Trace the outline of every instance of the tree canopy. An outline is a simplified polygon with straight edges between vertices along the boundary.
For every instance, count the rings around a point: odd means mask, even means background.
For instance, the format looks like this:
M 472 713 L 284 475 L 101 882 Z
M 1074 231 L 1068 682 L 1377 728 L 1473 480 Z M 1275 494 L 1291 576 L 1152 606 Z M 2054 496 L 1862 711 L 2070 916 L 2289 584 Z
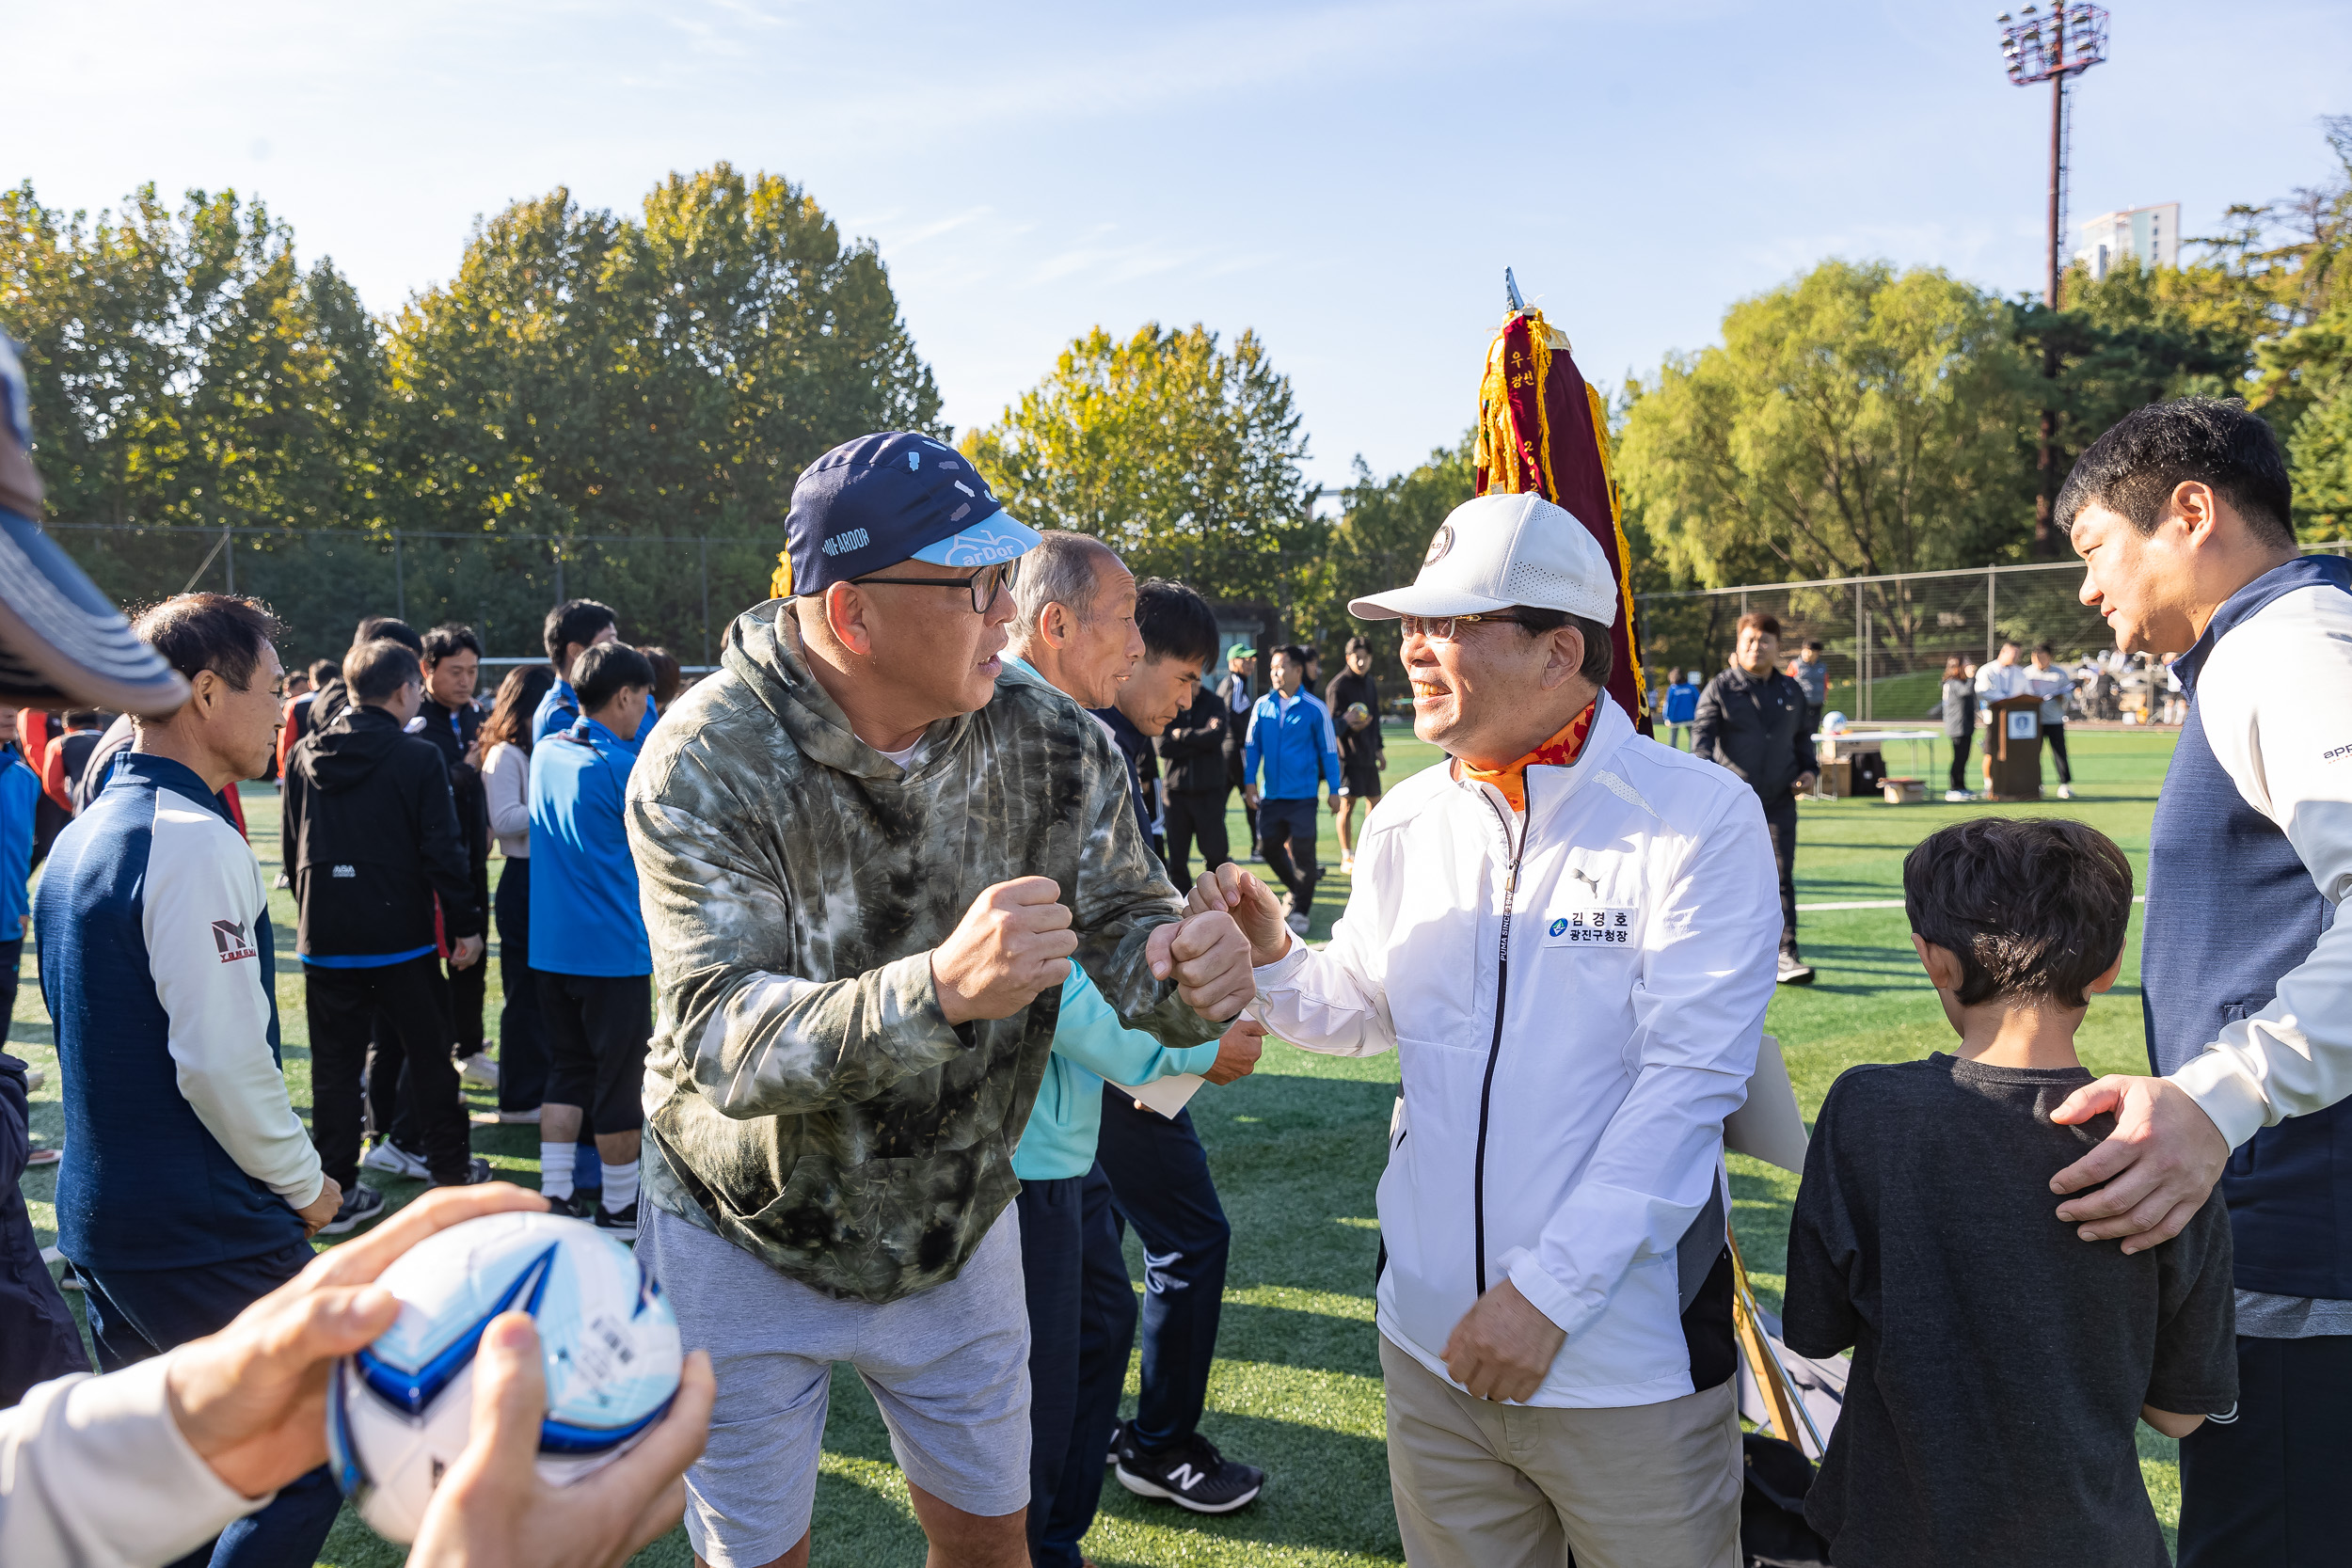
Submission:
M 1321 532 L 1310 515 L 1300 465 L 1308 451 L 1288 378 L 1274 370 L 1259 339 L 1246 330 L 1227 351 L 1208 328 L 1164 329 L 1154 322 L 1121 341 L 1099 326 L 1069 344 L 1049 374 L 990 427 L 969 434 L 962 444 L 1009 510 L 1032 525 L 1070 530 L 1104 540 L 1138 573 L 1181 578 L 1217 600 L 1283 602 Z

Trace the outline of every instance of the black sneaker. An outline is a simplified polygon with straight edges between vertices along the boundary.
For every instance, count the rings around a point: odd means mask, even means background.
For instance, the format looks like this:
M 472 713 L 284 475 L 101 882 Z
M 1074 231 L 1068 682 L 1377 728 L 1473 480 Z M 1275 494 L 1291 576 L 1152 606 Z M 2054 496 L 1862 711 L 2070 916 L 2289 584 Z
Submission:
M 621 1211 L 607 1210 L 598 1203 L 593 1222 L 598 1230 L 620 1241 L 633 1243 L 638 1232 L 639 1204 L 634 1201 Z
M 1117 1464 L 1120 1449 L 1126 1439 L 1126 1422 L 1121 1419 L 1115 1422 L 1109 1437 L 1108 1450 L 1106 1456 L 1106 1464 Z
M 463 1186 L 485 1183 L 493 1179 L 491 1169 L 485 1158 L 476 1156 L 469 1159 L 463 1178 L 453 1180 L 435 1180 L 428 1184 L 434 1188 Z
M 356 1185 L 343 1193 L 336 1214 L 317 1233 L 327 1235 L 346 1233 L 381 1216 L 386 1207 L 382 1194 L 371 1188 Z
M 594 1200 L 577 1193 L 566 1196 L 544 1196 L 550 1212 L 563 1217 L 568 1217 L 585 1221 L 593 1218 L 596 1209 Z
M 1145 1453 L 1135 1445 L 1131 1434 L 1122 1431 L 1122 1440 L 1112 1468 L 1120 1483 L 1136 1496 L 1172 1502 L 1192 1512 L 1225 1514 L 1246 1506 L 1259 1496 L 1264 1483 L 1264 1473 L 1257 1467 L 1224 1460 L 1214 1445 L 1198 1433 L 1160 1453 Z

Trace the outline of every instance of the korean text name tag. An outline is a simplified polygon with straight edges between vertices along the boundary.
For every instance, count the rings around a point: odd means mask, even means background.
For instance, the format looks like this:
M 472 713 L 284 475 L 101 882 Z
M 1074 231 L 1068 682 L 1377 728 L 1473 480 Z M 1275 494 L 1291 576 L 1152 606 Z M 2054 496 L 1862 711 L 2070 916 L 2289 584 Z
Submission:
M 1638 909 L 1632 906 L 1584 906 L 1557 912 L 1543 926 L 1542 945 L 1546 947 L 1586 947 L 1625 948 L 1633 945 L 1639 927 Z

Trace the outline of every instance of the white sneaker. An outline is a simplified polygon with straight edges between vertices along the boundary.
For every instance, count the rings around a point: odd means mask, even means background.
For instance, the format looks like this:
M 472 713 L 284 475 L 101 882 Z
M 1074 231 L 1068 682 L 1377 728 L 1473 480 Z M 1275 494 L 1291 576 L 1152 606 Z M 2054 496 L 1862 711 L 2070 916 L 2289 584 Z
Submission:
M 1352 853 L 1343 855 L 1340 866 L 1340 875 L 1352 875 L 1354 868 L 1354 859 Z
M 2057 798 L 2062 800 L 2072 800 L 2074 795 L 2070 784 L 2059 784 L 2056 790 Z
M 461 1082 L 494 1090 L 498 1087 L 500 1079 L 498 1065 L 485 1052 L 469 1055 L 460 1059 Z
M 1784 954 L 1778 959 L 1777 982 L 1785 984 L 1806 985 L 1812 983 L 1815 977 L 1815 970 L 1799 959 Z
M 406 1179 L 426 1180 L 431 1173 L 422 1159 L 401 1149 L 387 1137 L 378 1140 L 359 1162 L 362 1167 Z
M 1946 803 L 1965 803 L 1973 800 L 1974 796 L 1965 790 L 1947 790 L 1943 797 Z
M 1310 923 L 1308 915 L 1303 912 L 1295 911 L 1286 916 L 1286 924 L 1289 929 L 1300 936 L 1305 936 L 1309 929 Z

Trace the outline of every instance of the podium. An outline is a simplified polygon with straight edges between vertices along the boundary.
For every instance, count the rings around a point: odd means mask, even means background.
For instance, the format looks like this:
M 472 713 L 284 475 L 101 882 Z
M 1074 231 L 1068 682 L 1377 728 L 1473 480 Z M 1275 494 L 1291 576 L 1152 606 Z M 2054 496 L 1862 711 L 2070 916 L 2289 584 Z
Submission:
M 1987 704 L 1984 708 L 1992 717 L 1985 728 L 1983 752 L 1987 799 L 2007 801 L 2039 800 L 2042 794 L 2041 762 L 2042 732 L 2039 713 L 2043 699 L 2027 693 Z

